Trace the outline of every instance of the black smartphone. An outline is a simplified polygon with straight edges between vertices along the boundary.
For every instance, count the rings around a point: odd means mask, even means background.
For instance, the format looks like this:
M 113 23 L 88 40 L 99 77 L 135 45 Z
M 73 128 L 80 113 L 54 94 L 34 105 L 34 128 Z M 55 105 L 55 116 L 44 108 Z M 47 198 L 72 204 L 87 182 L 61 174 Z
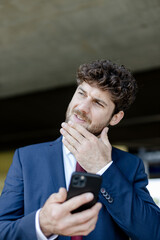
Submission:
M 68 192 L 67 195 L 67 200 L 75 196 L 79 195 L 83 193 L 89 192 L 93 193 L 94 197 L 93 200 L 88 203 L 81 206 L 72 212 L 73 213 L 82 211 L 92 207 L 97 201 L 99 191 L 101 186 L 102 178 L 100 175 L 90 173 L 80 172 L 74 172 L 71 177 L 71 179 Z

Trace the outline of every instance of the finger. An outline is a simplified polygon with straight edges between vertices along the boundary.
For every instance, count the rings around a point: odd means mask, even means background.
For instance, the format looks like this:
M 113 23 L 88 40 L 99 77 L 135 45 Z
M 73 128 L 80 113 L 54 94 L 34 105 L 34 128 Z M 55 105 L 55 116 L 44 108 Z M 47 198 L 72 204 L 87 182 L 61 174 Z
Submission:
M 66 131 L 75 139 L 80 143 L 83 141 L 84 137 L 85 136 L 81 136 L 83 135 L 77 131 L 78 130 L 74 128 L 68 123 L 62 123 L 62 125 L 61 125 L 65 131 Z
M 70 135 L 70 131 L 69 133 L 66 129 L 62 128 L 61 127 L 60 132 L 68 142 L 68 143 L 74 147 L 75 149 L 77 145 L 78 147 L 79 143 L 74 137 L 75 136 Z
M 93 198 L 93 194 L 89 192 L 87 193 L 85 193 L 72 198 L 67 201 L 63 204 L 64 207 L 67 211 L 71 212 L 76 209 L 80 207 L 82 205 L 86 203 L 91 201 Z
M 69 121 L 68 124 L 69 125 L 81 134 L 84 138 L 89 139 L 93 136 L 95 136 L 91 133 L 85 128 L 81 125 L 73 122 L 71 121 Z
M 70 224 L 71 228 L 69 227 L 67 228 L 66 235 L 69 236 L 75 236 L 80 235 L 78 236 L 88 235 L 95 227 L 95 225 L 97 221 L 97 216 L 93 218 L 86 222 L 81 223 L 83 224 L 73 225 L 75 224 L 75 220 L 72 225 L 72 223 Z
M 88 209 L 78 213 L 74 213 L 73 215 L 77 217 L 77 221 L 79 225 L 80 224 L 84 222 L 86 222 L 93 218 L 95 217 L 93 216 L 98 216 L 99 212 L 102 207 L 102 204 L 98 202 L 95 204 L 95 205 Z
M 74 155 L 75 155 L 77 151 L 76 147 L 71 145 L 67 140 L 66 138 L 63 138 L 62 141 L 68 150 Z
M 75 235 L 87 235 L 84 233 L 88 233 L 92 230 L 93 230 L 97 221 L 99 212 L 102 206 L 102 204 L 100 203 L 96 203 L 93 207 L 89 209 L 82 212 L 73 214 L 72 217 L 71 219 L 70 217 L 70 226 L 72 226 L 72 236 Z
M 55 193 L 50 196 L 48 200 L 49 202 L 54 203 L 61 203 L 65 201 L 67 197 L 67 192 L 65 188 L 60 188 L 58 193 Z
M 92 218 L 88 221 L 87 222 L 83 222 L 82 224 L 79 224 L 75 226 L 72 225 L 71 233 L 66 235 L 73 236 L 80 236 L 87 235 L 92 231 L 93 231 L 96 225 L 96 224 L 98 217 L 99 216 L 96 216 Z
M 110 146 L 110 143 L 108 137 L 108 133 L 109 129 L 110 128 L 106 127 L 102 130 L 101 135 L 101 139 L 104 143 L 104 144 L 108 146 L 109 144 Z

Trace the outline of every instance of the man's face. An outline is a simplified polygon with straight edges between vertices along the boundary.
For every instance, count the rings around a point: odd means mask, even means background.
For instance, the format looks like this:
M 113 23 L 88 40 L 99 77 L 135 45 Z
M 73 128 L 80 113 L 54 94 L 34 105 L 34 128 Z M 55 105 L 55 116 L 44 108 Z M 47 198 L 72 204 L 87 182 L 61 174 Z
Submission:
M 108 91 L 104 91 L 95 86 L 90 85 L 85 82 L 84 82 L 78 86 L 68 107 L 66 114 L 66 123 L 70 120 L 79 124 L 83 126 L 90 132 L 96 135 L 99 135 L 105 126 L 106 127 L 110 122 L 115 106 L 115 105 L 111 99 L 111 98 Z

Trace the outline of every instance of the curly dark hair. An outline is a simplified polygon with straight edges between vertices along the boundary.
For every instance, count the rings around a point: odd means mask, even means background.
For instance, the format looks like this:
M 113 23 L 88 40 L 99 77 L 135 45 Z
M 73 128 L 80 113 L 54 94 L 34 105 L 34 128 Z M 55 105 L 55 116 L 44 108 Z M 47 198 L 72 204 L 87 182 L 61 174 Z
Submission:
M 122 110 L 122 111 L 126 111 L 134 101 L 136 97 L 137 89 L 138 89 L 136 81 L 129 70 L 122 65 L 120 66 L 116 65 L 118 64 L 113 63 L 109 60 L 97 60 L 93 62 L 88 64 L 81 64 L 77 72 L 77 83 L 78 85 L 82 83 L 84 81 L 91 85 L 95 85 L 101 89 L 105 91 L 106 89 L 111 94 L 111 98 L 115 105 L 115 109 L 114 114 L 117 113 Z

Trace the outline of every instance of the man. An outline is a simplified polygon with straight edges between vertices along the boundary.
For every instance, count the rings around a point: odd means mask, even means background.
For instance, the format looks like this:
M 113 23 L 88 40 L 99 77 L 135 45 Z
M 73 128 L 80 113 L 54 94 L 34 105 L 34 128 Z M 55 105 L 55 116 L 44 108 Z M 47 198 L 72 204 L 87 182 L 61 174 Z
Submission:
M 84 236 L 83 238 L 89 240 L 125 240 L 130 238 L 134 240 L 156 240 L 160 239 L 160 230 L 159 226 L 160 218 L 160 211 L 151 198 L 146 188 L 147 180 L 142 161 L 135 156 L 112 147 L 108 138 L 108 127 L 118 124 L 124 116 L 124 113 L 134 101 L 137 89 L 136 81 L 128 70 L 123 66 L 119 66 L 109 61 L 103 60 L 81 65 L 77 74 L 77 80 L 78 86 L 67 110 L 65 123 L 62 123 L 61 133 L 62 137 L 53 142 L 45 143 L 29 146 L 16 150 L 12 164 L 6 179 L 5 184 L 0 201 L 0 239 L 16 239 L 39 239 L 70 239 L 70 236 Z M 65 188 L 68 188 L 71 174 L 76 169 L 76 160 L 87 172 L 96 173 L 102 175 L 102 186 L 99 196 L 98 202 L 90 209 L 77 213 L 72 214 L 71 211 L 88 202 L 94 197 L 91 193 L 83 194 L 66 201 L 67 192 Z

